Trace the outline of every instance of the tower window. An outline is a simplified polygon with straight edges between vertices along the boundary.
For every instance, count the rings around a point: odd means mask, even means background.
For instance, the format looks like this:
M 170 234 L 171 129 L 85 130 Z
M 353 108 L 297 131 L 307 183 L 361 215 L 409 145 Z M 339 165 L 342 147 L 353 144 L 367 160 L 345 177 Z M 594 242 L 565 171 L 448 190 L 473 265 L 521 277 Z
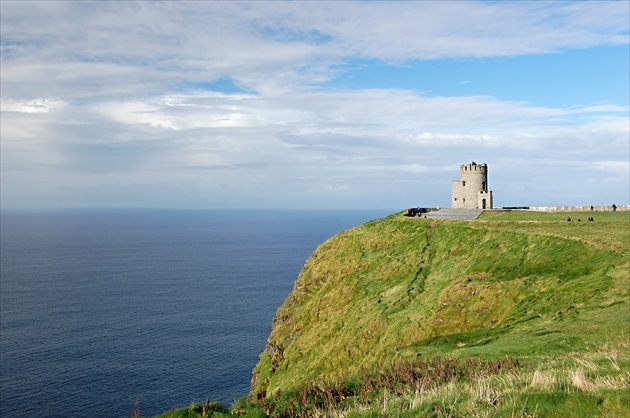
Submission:
M 464 181 L 462 181 L 462 186 L 465 186 L 466 182 Z

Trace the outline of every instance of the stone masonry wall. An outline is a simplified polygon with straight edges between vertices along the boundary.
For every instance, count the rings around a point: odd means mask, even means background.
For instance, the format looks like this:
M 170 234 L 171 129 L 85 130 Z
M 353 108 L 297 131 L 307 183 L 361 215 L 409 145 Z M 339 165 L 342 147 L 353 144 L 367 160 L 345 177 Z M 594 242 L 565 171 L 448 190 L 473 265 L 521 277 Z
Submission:
M 533 211 L 552 212 L 587 212 L 591 210 L 591 205 L 587 206 L 530 206 L 529 210 Z M 593 206 L 593 211 L 612 211 L 612 205 L 604 206 L 599 205 L 597 206 Z M 630 211 L 630 205 L 617 205 L 616 211 Z

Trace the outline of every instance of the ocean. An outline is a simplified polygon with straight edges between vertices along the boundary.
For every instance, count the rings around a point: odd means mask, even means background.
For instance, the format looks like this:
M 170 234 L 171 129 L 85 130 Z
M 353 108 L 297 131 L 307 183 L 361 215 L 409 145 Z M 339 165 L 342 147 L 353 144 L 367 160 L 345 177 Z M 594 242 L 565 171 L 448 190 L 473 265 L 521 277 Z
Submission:
M 252 370 L 265 346 L 274 313 L 290 292 L 302 266 L 318 244 L 342 230 L 392 213 L 384 210 L 331 211 L 251 210 L 103 210 L 88 209 L 41 212 L 2 211 L 0 239 L 0 417 L 130 417 L 138 403 L 141 416 L 151 416 L 210 398 L 229 405 L 248 393 Z

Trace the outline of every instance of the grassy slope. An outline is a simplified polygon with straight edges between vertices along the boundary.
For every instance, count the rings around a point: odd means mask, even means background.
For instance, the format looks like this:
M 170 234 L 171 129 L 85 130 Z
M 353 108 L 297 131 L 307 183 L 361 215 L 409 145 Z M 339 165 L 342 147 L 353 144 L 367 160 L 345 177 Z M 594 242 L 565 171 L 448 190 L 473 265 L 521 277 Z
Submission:
M 542 383 L 553 368 L 559 368 L 565 363 L 590 365 L 584 369 L 591 373 L 605 373 L 609 369 L 621 370 L 628 377 L 628 335 L 630 323 L 629 293 L 630 213 L 595 213 L 595 222 L 585 222 L 589 214 L 571 213 L 572 222 L 566 222 L 566 214 L 514 212 L 487 212 L 476 222 L 439 221 L 404 217 L 398 214 L 345 231 L 322 244 L 305 264 L 292 292 L 275 316 L 268 346 L 254 372 L 252 395 L 290 390 L 313 382 L 334 380 L 364 370 L 380 368 L 398 359 L 412 359 L 438 356 L 490 358 L 509 355 L 540 368 L 538 378 Z

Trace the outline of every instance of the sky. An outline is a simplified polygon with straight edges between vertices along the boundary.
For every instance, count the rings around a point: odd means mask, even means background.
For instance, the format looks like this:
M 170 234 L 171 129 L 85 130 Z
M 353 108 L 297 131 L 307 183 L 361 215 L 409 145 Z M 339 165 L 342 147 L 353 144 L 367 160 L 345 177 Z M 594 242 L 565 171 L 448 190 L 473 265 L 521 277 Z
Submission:
M 1 209 L 94 208 L 189 208 L 404 209 L 410 207 L 450 207 L 451 181 L 459 178 L 459 164 L 488 163 L 488 182 L 496 206 L 591 205 L 629 204 L 630 192 L 630 1 L 295 1 L 217 2 L 209 1 L 0 1 L 1 86 Z

